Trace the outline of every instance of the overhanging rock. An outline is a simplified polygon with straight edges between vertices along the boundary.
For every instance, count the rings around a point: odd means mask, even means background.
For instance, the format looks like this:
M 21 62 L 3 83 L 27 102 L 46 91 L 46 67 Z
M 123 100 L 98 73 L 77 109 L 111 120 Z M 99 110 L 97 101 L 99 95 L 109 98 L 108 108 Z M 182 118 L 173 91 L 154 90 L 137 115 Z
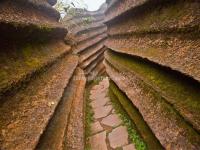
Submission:
M 199 103 L 200 97 L 199 93 L 200 87 L 200 75 L 199 34 L 200 16 L 199 2 L 195 1 L 174 1 L 140 0 L 132 1 L 108 0 L 108 9 L 105 14 L 105 22 L 107 26 L 108 39 L 106 40 L 105 45 L 107 48 L 104 62 L 106 71 L 117 87 L 123 93 L 128 97 L 129 102 L 133 104 L 133 109 L 137 108 L 142 117 L 164 149 L 199 149 L 200 134 L 199 113 Z M 147 147 L 152 147 L 151 143 L 147 142 Z M 141 135 L 145 134 L 141 131 Z
M 72 54 L 71 45 L 64 43 L 64 38 L 68 32 L 66 28 L 58 22 L 60 15 L 52 6 L 56 3 L 56 0 L 17 0 L 15 1 L 9 0 L 0 2 L 0 31 L 1 35 L 0 40 L 0 122 L 0 149 L 12 150 L 33 149 L 60 149 L 64 146 L 65 137 L 70 132 L 66 132 L 69 124 L 74 124 L 68 122 L 68 118 L 72 118 L 81 117 L 80 127 L 82 127 L 82 132 L 79 132 L 80 136 L 79 141 L 82 141 L 81 149 L 84 149 L 84 125 L 83 109 L 83 95 L 85 84 L 85 77 L 82 69 L 77 68 L 79 61 L 79 56 Z M 71 110 L 74 109 L 76 104 L 79 104 L 79 112 L 76 112 L 76 116 L 70 115 Z M 51 135 L 51 141 L 45 139 Z M 77 145 L 81 145 L 78 142 L 74 141 Z M 78 133 L 70 133 L 72 136 Z
M 102 64 L 103 58 L 103 54 L 105 49 L 104 47 L 104 43 L 107 37 L 107 28 L 105 24 L 104 23 L 104 19 L 105 17 L 104 12 L 106 11 L 107 5 L 103 4 L 100 9 L 94 12 L 90 12 L 82 9 L 75 9 L 74 11 L 76 12 L 74 16 L 68 17 L 70 16 L 66 16 L 63 20 L 62 23 L 67 29 L 68 27 L 69 34 L 65 37 L 65 42 L 68 43 L 72 44 L 73 46 L 72 50 L 74 54 L 76 54 L 80 56 L 79 63 L 80 67 L 84 70 L 86 76 L 89 77 L 90 75 L 90 80 L 94 79 L 97 75 L 103 71 L 105 71 L 103 66 Z M 80 12 L 82 13 L 77 13 Z

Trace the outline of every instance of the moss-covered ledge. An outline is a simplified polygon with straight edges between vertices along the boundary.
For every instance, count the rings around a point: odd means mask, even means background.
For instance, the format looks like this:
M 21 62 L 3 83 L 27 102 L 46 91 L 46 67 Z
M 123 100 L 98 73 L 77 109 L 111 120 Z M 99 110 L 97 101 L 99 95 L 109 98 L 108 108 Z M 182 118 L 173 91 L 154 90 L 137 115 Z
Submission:
M 137 57 L 133 57 L 126 55 L 109 51 L 106 54 L 106 59 L 112 64 L 118 68 L 119 70 L 132 72 L 134 74 L 139 78 L 149 85 L 164 97 L 167 101 L 168 102 L 173 105 L 173 106 L 199 133 L 200 131 L 200 95 L 199 91 L 200 87 L 200 83 L 181 74 L 171 70 L 168 68 L 162 67 L 158 65 L 153 63 Z
M 160 143 L 157 139 L 154 134 L 151 130 L 148 125 L 144 120 L 142 116 L 138 110 L 128 98 L 117 86 L 111 79 L 110 81 L 110 89 L 111 93 L 115 95 L 115 101 L 118 101 L 119 104 L 129 116 L 132 121 L 133 121 L 135 125 L 137 130 L 146 144 L 147 145 L 147 149 L 152 150 L 159 150 L 163 149 L 162 145 Z
M 64 56 L 70 51 L 71 47 L 64 44 L 64 42 L 58 41 L 51 41 L 51 43 L 31 44 L 26 44 L 25 46 L 12 48 L 5 50 L 1 50 L 0 53 L 0 96 L 6 92 L 12 89 L 12 90 L 21 86 L 20 84 L 28 80 L 34 74 L 39 71 L 43 69 L 47 66 L 54 63 L 55 61 Z
M 180 115 L 161 95 L 150 86 L 148 85 L 134 74 L 130 72 L 126 71 L 122 71 L 118 70 L 119 66 L 115 67 L 109 63 L 110 62 L 105 61 L 106 70 L 111 79 L 112 79 L 123 92 L 125 92 L 128 97 L 137 108 L 157 138 L 165 149 L 192 149 L 194 150 L 199 148 L 200 146 L 199 144 L 200 136 Z

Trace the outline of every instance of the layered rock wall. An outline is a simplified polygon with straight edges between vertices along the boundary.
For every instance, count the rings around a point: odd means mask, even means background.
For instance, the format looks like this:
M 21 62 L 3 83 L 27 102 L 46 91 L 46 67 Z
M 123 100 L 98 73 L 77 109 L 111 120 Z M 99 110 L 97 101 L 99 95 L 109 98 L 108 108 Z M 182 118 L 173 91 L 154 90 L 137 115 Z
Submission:
M 108 74 L 113 82 L 112 86 L 118 89 L 116 93 L 122 93 L 126 95 L 129 100 L 133 105 L 133 109 L 136 108 L 142 117 L 141 120 L 145 121 L 151 132 L 146 132 L 146 134 L 155 136 L 154 141 L 149 142 L 143 130 L 137 122 L 133 120 L 137 126 L 148 148 L 159 149 L 200 149 L 200 97 L 200 71 L 200 52 L 199 54 L 200 47 L 199 43 L 200 9 L 199 10 L 200 3 L 197 1 L 182 1 L 178 0 L 174 1 L 139 0 L 133 1 L 108 0 L 108 10 L 106 11 L 105 22 L 108 28 L 108 38 L 105 44 L 107 48 L 105 55 L 105 59 L 104 63 Z M 160 144 L 155 144 L 158 140 Z
M 78 55 L 79 57 L 79 66 L 83 69 L 88 80 L 88 81 L 92 80 L 99 74 L 105 71 L 103 64 L 103 58 L 104 60 L 103 54 L 105 50 L 104 43 L 107 37 L 107 28 L 104 22 L 105 15 L 104 14 L 108 5 L 104 4 L 100 7 L 100 9 L 94 12 L 90 12 L 82 9 L 74 9 L 75 14 L 72 15 L 74 16 L 68 15 L 64 18 L 62 22 L 64 26 L 68 28 L 69 33 L 67 37 L 65 39 L 66 43 L 69 43 L 73 45 L 73 53 Z
M 70 45 L 63 42 L 68 30 L 58 22 L 60 15 L 52 6 L 56 3 L 56 0 L 15 0 L 4 0 L 0 2 L 0 31 L 1 35 L 0 40 L 0 149 L 4 150 L 47 149 L 66 149 L 70 147 L 72 149 L 84 149 L 84 145 L 83 94 L 86 81 L 83 70 L 78 67 L 79 59 L 77 55 L 73 54 Z M 75 138 L 72 145 L 68 142 L 71 137 Z M 73 120 L 79 120 L 79 125 L 74 125 Z M 71 131 L 70 127 L 78 128 L 80 130 Z M 73 115 L 69 115 L 73 109 Z
M 62 24 L 58 22 L 61 16 L 53 7 L 57 0 L 15 0 L 2 0 L 0 4 L 0 121 L 0 150 L 45 149 L 84 149 L 84 107 L 83 95 L 86 82 L 93 79 L 106 71 L 111 80 L 110 89 L 130 116 L 135 124 L 148 149 L 200 149 L 200 53 L 199 37 L 200 13 L 200 5 L 199 1 L 163 0 L 108 0 L 98 11 L 92 12 L 80 9 L 75 9 L 62 20 Z

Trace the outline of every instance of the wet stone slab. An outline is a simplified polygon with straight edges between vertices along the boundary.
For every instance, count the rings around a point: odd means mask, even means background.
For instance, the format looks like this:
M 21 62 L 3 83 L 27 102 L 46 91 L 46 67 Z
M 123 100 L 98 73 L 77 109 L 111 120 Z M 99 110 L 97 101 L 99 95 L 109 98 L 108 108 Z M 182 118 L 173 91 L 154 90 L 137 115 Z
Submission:
M 126 128 L 127 127 L 121 126 L 119 127 L 118 127 L 115 129 L 110 133 L 109 133 L 108 137 L 110 144 L 111 148 L 115 148 L 113 149 L 120 147 L 121 147 L 128 144 L 128 134 Z
M 121 123 L 121 121 L 119 117 L 115 114 L 112 114 L 102 119 L 101 123 L 108 126 L 113 127 L 119 126 Z
M 106 98 L 99 99 L 91 102 L 91 105 L 93 109 L 104 106 L 105 105 L 109 102 L 109 98 L 108 97 L 104 97 Z
M 105 117 L 111 112 L 112 108 L 112 107 L 110 104 L 109 106 L 105 106 L 94 109 L 94 117 L 95 119 L 99 119 Z
M 100 100 L 106 97 L 107 97 L 107 92 L 103 91 L 101 91 L 95 92 L 97 91 L 93 92 L 91 91 L 90 99 L 93 101 L 98 100 Z
M 103 127 L 100 125 L 99 121 L 97 121 L 91 125 L 92 134 L 95 134 L 99 132 L 103 131 Z
M 107 150 L 106 139 L 106 131 L 102 132 L 91 137 L 90 137 L 89 141 L 91 146 L 91 150 Z

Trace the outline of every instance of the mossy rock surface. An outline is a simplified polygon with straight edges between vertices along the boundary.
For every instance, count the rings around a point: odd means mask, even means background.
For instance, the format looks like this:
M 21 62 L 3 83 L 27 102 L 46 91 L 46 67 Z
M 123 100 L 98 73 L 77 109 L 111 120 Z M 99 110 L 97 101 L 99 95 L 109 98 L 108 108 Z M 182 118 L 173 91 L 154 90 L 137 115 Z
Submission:
M 116 97 L 119 102 L 123 108 L 124 109 L 135 124 L 137 129 L 147 146 L 147 149 L 152 150 L 159 150 L 163 149 L 163 148 L 149 127 L 144 120 L 142 116 L 138 110 L 132 103 L 128 98 L 117 86 L 111 79 L 110 81 L 110 89 Z
M 5 132 L 1 133 L 0 139 L 1 143 L 1 149 L 15 149 L 19 150 L 24 149 L 35 149 L 36 145 L 38 144 L 39 140 L 51 118 L 55 110 L 63 95 L 64 90 L 68 84 L 71 77 L 78 63 L 78 56 L 68 55 L 60 60 L 45 71 L 40 73 L 33 79 L 24 87 L 18 90 L 17 93 L 8 95 L 4 97 L 5 102 L 0 107 L 0 130 Z
M 33 75 L 34 73 L 57 60 L 59 58 L 63 57 L 66 53 L 70 51 L 70 47 L 64 44 L 63 42 L 59 41 L 52 41 L 51 43 L 37 44 L 38 45 L 27 44 L 26 46 L 13 48 L 0 51 L 0 73 L 0 95 L 5 92 L 12 88 L 18 87 L 21 82 L 25 81 Z
M 112 79 L 123 92 L 125 92 L 128 97 L 140 112 L 145 121 L 149 126 L 157 138 L 165 149 L 199 149 L 200 147 L 199 143 L 200 137 L 199 135 L 177 112 L 161 95 L 150 86 L 148 85 L 135 75 L 133 73 L 126 71 L 119 71 L 119 66 L 114 67 L 106 61 L 106 70 L 111 79 Z
M 199 37 L 199 33 L 175 34 L 171 33 L 173 34 L 153 34 L 133 35 L 119 36 L 115 37 L 111 37 L 106 41 L 105 45 L 111 49 L 115 51 L 135 56 L 138 56 L 147 59 L 151 61 L 178 71 L 188 75 L 199 81 L 200 81 L 200 56 L 199 49 L 200 51 Z
M 134 74 L 139 78 L 149 85 L 164 97 L 185 119 L 199 132 L 200 130 L 200 121 L 199 123 L 200 117 L 200 92 L 199 94 L 200 85 L 198 82 L 185 76 L 173 71 L 169 69 L 167 69 L 155 64 L 148 61 L 146 61 L 140 58 L 128 56 L 129 55 L 121 55 L 121 54 L 109 51 L 106 56 L 107 60 L 112 64 L 115 66 L 117 66 L 119 70 L 132 72 Z

